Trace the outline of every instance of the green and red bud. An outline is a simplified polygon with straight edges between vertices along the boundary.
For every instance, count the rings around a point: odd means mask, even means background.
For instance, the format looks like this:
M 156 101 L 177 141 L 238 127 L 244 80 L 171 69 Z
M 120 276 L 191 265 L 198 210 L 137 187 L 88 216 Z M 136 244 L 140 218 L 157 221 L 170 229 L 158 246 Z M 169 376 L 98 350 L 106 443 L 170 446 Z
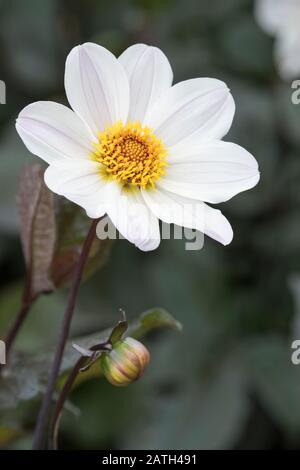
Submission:
M 101 357 L 101 363 L 103 372 L 108 381 L 115 386 L 126 386 L 135 381 L 141 376 L 150 360 L 150 354 L 147 348 L 140 342 L 132 338 L 128 337 L 115 343 L 112 350 L 108 352 L 104 352 Z

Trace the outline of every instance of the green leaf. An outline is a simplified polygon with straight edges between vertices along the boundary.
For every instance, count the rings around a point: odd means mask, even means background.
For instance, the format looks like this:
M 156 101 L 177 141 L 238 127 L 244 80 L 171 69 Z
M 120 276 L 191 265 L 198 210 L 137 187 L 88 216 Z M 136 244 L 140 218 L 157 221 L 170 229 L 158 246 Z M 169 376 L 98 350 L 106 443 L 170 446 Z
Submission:
M 0 379 L 0 409 L 11 408 L 23 401 L 30 400 L 36 398 L 44 391 L 53 357 L 53 350 L 36 355 L 31 355 L 19 354 L 12 355 L 10 364 L 3 369 L 2 377 Z M 154 330 L 164 328 L 173 328 L 180 330 L 181 326 L 169 313 L 162 309 L 156 308 L 143 313 L 138 320 L 129 326 L 128 335 L 138 338 Z M 62 385 L 67 374 L 79 357 L 78 353 L 72 346 L 73 341 L 83 347 L 88 348 L 97 343 L 106 340 L 111 332 L 111 328 L 88 336 L 80 337 L 69 341 L 67 345 L 61 369 L 61 376 L 58 386 Z M 87 372 L 79 375 L 78 383 L 101 375 L 101 370 L 98 360 Z
M 38 164 L 32 164 L 24 167 L 21 173 L 19 189 L 17 197 L 17 203 L 20 215 L 21 229 L 21 240 L 29 278 L 29 298 L 32 299 L 42 293 L 51 292 L 54 288 L 53 284 L 50 278 L 50 268 L 54 251 L 55 239 L 55 223 L 53 199 L 53 193 L 45 186 L 42 167 Z
M 90 226 L 91 220 L 81 208 L 61 197 L 54 202 L 54 195 L 44 184 L 42 167 L 38 164 L 34 164 L 25 166 L 21 174 L 20 184 L 17 201 L 21 222 L 21 235 L 23 250 L 30 278 L 31 298 L 43 293 L 51 291 L 56 287 L 66 286 L 72 281 L 84 241 Z M 85 267 L 83 279 L 88 277 L 103 266 L 107 260 L 112 246 L 112 240 L 94 239 Z
M 1 127 L 0 154 L 6 157 L 2 159 L 2 166 L 0 174 L 1 200 L 0 198 L 0 224 L 1 232 L 4 233 L 16 235 L 19 233 L 19 227 L 17 209 L 15 200 L 18 187 L 18 176 L 25 161 L 29 161 L 31 157 L 28 151 L 21 140 L 17 137 L 15 128 L 12 121 L 5 120 L 5 127 Z M 1 111 L 9 106 L 8 103 L 5 107 L 1 106 Z
M 17 439 L 21 434 L 21 431 L 11 426 L 4 426 L 0 425 L 0 449 L 4 448 L 10 443 Z
M 166 328 L 174 329 L 178 331 L 182 331 L 182 326 L 170 313 L 163 309 L 159 308 L 153 308 L 141 314 L 138 320 L 129 325 L 127 332 L 127 335 L 138 339 L 157 329 Z M 112 330 L 110 329 L 103 332 L 94 334 L 80 338 L 76 338 L 75 343 L 87 349 L 96 344 L 105 341 L 109 336 Z M 75 382 L 75 386 L 87 380 L 101 375 L 100 361 L 98 360 L 85 372 L 79 375 Z M 78 354 L 69 343 L 67 355 L 65 353 L 62 370 L 68 371 L 74 364 L 78 358 Z M 60 385 L 64 384 L 65 377 L 63 375 Z
M 145 387 L 144 392 L 140 390 L 140 394 L 144 394 L 143 402 L 146 410 L 138 414 L 144 418 L 137 417 L 132 423 L 125 437 L 125 449 L 138 445 L 138 449 L 169 449 L 198 449 L 212 450 L 229 449 L 234 446 L 248 418 L 250 409 L 249 402 L 244 390 L 244 380 L 243 373 L 236 358 L 231 357 L 212 371 L 198 370 L 197 375 L 193 374 L 178 387 L 174 388 L 173 393 L 165 394 L 159 392 L 156 387 L 153 393 L 153 387 Z M 145 427 L 145 413 L 147 417 L 147 424 Z M 138 434 L 139 440 L 135 439 Z
M 17 337 L 14 349 L 27 355 L 32 354 L 36 351 L 43 351 L 48 345 L 52 345 L 57 339 L 57 329 L 60 324 L 62 314 L 65 308 L 66 298 L 65 292 L 57 291 L 50 295 L 40 296 L 33 304 L 30 310 L 30 314 L 24 323 Z M 4 338 L 13 320 L 14 316 L 19 308 L 22 297 L 23 285 L 22 281 L 15 284 L 11 284 L 0 290 L 0 338 Z M 80 317 L 80 307 L 77 311 Z M 74 322 L 76 325 L 76 317 Z
M 170 313 L 163 309 L 159 308 L 153 308 L 143 313 L 140 317 L 139 321 L 134 324 L 134 326 L 129 329 L 131 336 L 138 337 L 142 336 L 147 333 L 153 329 L 163 327 L 167 327 L 172 328 L 178 331 L 182 331 L 182 324 L 174 319 L 174 318 Z
M 161 308 L 153 308 L 141 314 L 138 320 L 129 325 L 127 332 L 127 336 L 133 337 L 137 339 L 142 337 L 154 330 L 164 328 L 170 328 L 181 332 L 182 326 L 168 311 Z M 68 370 L 75 362 L 78 358 L 78 354 L 71 345 L 74 342 L 87 349 L 94 345 L 105 341 L 110 335 L 112 329 L 106 329 L 108 330 L 77 338 L 69 342 L 64 357 L 62 371 Z M 100 369 L 99 374 L 100 376 Z
M 72 281 L 74 274 L 74 270 L 77 264 L 81 251 L 82 245 L 91 224 L 91 220 L 81 208 L 63 198 L 57 200 L 56 214 L 57 226 L 57 241 L 52 266 L 52 279 L 56 287 L 61 287 L 67 285 Z M 85 267 L 83 279 L 87 278 L 97 270 L 104 266 L 109 256 L 112 245 L 112 241 L 108 239 L 102 240 L 95 238 L 90 251 Z
M 266 336 L 252 339 L 244 344 L 242 355 L 245 369 L 252 388 L 257 394 L 262 405 L 269 413 L 276 422 L 290 434 L 297 435 L 300 430 L 300 411 L 299 407 L 300 385 L 300 372 L 298 367 L 292 364 L 291 359 L 292 350 L 291 345 L 287 341 L 280 337 L 275 335 Z

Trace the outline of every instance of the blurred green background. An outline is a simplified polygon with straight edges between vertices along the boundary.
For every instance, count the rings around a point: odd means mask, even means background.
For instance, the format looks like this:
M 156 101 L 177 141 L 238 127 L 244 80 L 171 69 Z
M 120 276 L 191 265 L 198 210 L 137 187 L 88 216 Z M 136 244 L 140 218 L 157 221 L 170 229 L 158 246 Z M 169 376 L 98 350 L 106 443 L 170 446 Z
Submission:
M 291 364 L 291 341 L 300 338 L 300 108 L 291 104 L 291 84 L 279 80 L 273 61 L 273 40 L 259 29 L 253 16 L 253 2 L 249 0 L 8 0 L 0 0 L 0 78 L 7 84 L 7 105 L 0 105 L 0 148 L 1 160 L 0 183 L 0 338 L 17 312 L 25 271 L 19 238 L 15 197 L 20 169 L 24 163 L 37 160 L 25 149 L 14 128 L 14 120 L 21 109 L 30 102 L 41 100 L 65 101 L 63 86 L 64 62 L 69 50 L 77 44 L 89 41 L 99 43 L 117 54 L 133 43 L 142 42 L 158 46 L 166 53 L 173 67 L 176 82 L 197 76 L 208 76 L 226 80 L 238 105 L 233 127 L 226 139 L 246 147 L 258 160 L 262 175 L 261 181 L 255 189 L 238 196 L 220 207 L 233 225 L 235 237 L 231 245 L 225 248 L 207 237 L 202 251 L 185 251 L 185 242 L 180 240 L 163 241 L 158 251 L 144 254 L 123 240 L 115 242 L 107 265 L 82 286 L 73 327 L 73 335 L 89 334 L 117 322 L 119 306 L 124 308 L 130 320 L 154 305 L 164 307 L 183 324 L 183 332 L 163 331 L 147 336 L 144 341 L 151 350 L 152 361 L 143 379 L 126 389 L 116 389 L 99 377 L 76 388 L 70 399 L 71 403 L 63 416 L 60 444 L 63 449 L 249 449 L 300 448 L 300 368 Z M 64 307 L 67 290 L 60 290 L 51 296 L 45 296 L 37 302 L 18 340 L 18 349 L 24 353 L 43 351 L 55 343 Z M 14 406 L 4 405 L 0 411 L 0 445 L 5 448 L 30 448 L 38 400 L 25 400 Z

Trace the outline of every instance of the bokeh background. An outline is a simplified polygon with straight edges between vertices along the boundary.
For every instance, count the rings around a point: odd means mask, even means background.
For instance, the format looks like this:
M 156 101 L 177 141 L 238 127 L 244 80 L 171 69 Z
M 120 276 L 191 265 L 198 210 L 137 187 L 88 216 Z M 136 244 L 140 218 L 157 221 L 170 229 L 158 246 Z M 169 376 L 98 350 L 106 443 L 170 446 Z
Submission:
M 280 81 L 273 60 L 273 40 L 262 32 L 255 22 L 252 0 L 41 0 L 1 0 L 0 5 L 0 78 L 7 84 L 7 105 L 0 105 L 0 284 L 0 338 L 17 313 L 25 271 L 19 236 L 19 227 L 15 199 L 20 169 L 24 163 L 35 160 L 23 146 L 14 128 L 14 120 L 21 109 L 30 102 L 41 100 L 65 101 L 63 86 L 64 61 L 72 46 L 88 41 L 96 42 L 119 54 L 132 43 L 143 42 L 159 46 L 167 55 L 173 67 L 176 82 L 197 76 L 209 76 L 225 80 L 231 89 L 237 105 L 235 120 L 227 139 L 246 147 L 259 161 L 262 177 L 258 187 L 238 196 L 220 207 L 233 225 L 235 237 L 231 245 L 225 248 L 207 237 L 202 251 L 186 251 L 183 240 L 163 241 L 158 251 L 144 254 L 123 240 L 115 243 L 105 267 L 97 272 L 81 288 L 72 335 L 86 335 L 117 322 L 119 306 L 125 309 L 130 320 L 154 305 L 163 307 L 184 325 L 181 333 L 164 330 L 145 337 L 144 341 L 151 350 L 152 361 L 143 379 L 126 389 L 114 388 L 101 377 L 88 381 L 73 392 L 62 422 L 60 446 L 69 449 L 247 449 L 300 448 L 300 368 L 291 364 L 291 341 L 300 338 L 300 106 L 291 105 L 291 84 Z M 44 296 L 36 303 L 17 342 L 18 349 L 24 354 L 45 351 L 55 343 L 66 299 L 66 289 L 61 289 L 50 296 Z M 0 445 L 4 448 L 30 448 L 39 399 L 18 401 L 13 407 L 3 401 L 0 413 Z M 0 404 L 3 390 L 0 383 Z

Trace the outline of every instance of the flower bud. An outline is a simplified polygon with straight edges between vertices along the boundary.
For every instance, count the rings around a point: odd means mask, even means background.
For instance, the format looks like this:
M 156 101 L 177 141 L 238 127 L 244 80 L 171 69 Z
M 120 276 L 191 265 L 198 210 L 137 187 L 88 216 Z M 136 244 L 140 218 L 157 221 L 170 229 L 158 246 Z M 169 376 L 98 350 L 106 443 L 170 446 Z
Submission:
M 150 359 L 150 355 L 148 349 L 140 342 L 132 338 L 128 337 L 123 340 L 118 341 L 113 347 L 112 351 L 106 352 L 102 354 L 101 359 L 102 369 L 105 376 L 110 383 L 116 386 L 125 386 L 135 381 L 143 374 L 144 370 Z

